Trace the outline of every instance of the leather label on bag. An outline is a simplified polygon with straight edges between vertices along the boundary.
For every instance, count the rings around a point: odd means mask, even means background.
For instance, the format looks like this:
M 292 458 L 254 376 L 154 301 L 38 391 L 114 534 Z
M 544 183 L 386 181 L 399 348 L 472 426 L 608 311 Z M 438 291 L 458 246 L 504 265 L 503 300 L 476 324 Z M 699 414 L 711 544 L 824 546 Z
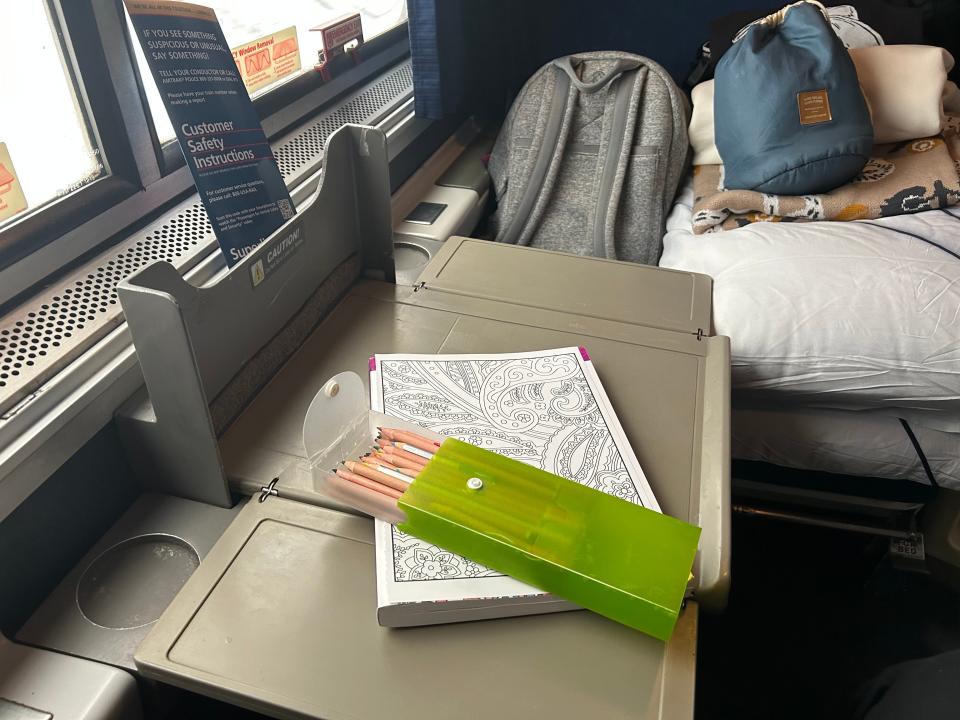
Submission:
M 826 89 L 812 91 L 800 92 L 797 95 L 800 121 L 801 125 L 810 125 L 830 121 L 832 118 L 828 96 Z

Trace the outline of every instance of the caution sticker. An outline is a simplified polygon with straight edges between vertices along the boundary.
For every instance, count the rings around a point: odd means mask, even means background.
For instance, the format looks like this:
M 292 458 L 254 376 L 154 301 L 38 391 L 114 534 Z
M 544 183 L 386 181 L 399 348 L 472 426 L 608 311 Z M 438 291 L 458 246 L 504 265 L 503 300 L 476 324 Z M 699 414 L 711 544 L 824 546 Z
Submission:
M 5 143 L 0 142 L 0 222 L 26 209 L 27 204 L 12 161 Z
M 248 92 L 252 94 L 284 77 L 297 73 L 301 68 L 300 54 L 296 28 L 293 26 L 230 49 Z
M 259 250 L 261 255 L 250 267 L 251 282 L 254 289 L 258 286 L 301 248 L 304 242 L 304 232 L 302 223 L 292 225 L 286 234 L 272 239 L 267 246 Z

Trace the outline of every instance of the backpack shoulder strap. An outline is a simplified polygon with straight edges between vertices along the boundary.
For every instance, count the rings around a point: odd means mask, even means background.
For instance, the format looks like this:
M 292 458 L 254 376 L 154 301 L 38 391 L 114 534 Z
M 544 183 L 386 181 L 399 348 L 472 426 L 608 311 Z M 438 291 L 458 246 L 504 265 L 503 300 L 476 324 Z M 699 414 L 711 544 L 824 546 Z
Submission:
M 635 75 L 634 70 L 642 64 L 639 58 L 624 57 L 619 59 L 598 79 L 588 82 L 582 81 L 578 76 L 571 55 L 553 61 L 554 72 L 552 96 L 543 100 L 551 103 L 546 124 L 529 177 L 525 179 L 524 191 L 511 220 L 497 239 L 502 242 L 527 245 L 537 230 L 556 182 L 575 108 L 574 100 L 578 93 L 590 94 L 605 88 L 613 82 L 633 88 L 633 83 L 628 80 Z
M 663 218 L 667 216 L 673 204 L 673 195 L 687 170 L 691 154 L 690 149 L 688 132 L 691 110 L 690 102 L 685 94 L 678 88 L 664 68 L 652 60 L 644 59 L 649 74 L 663 83 L 671 100 L 673 123 L 672 143 L 669 149 L 667 169 L 665 180 L 666 190 L 663 199 Z
M 544 98 L 544 103 L 549 102 L 550 106 L 545 125 L 529 177 L 525 181 L 524 190 L 512 218 L 496 239 L 500 242 L 515 244 L 528 244 L 529 240 L 539 223 L 539 215 L 534 218 L 532 213 L 539 197 L 550 193 L 568 133 L 574 104 L 569 78 L 563 73 L 555 72 L 551 84 L 548 80 L 548 87 L 553 87 L 549 98 Z M 540 202 L 541 213 L 545 203 Z M 550 172 L 552 166 L 555 172 Z
M 601 158 L 597 197 L 592 231 L 593 245 L 593 256 L 616 259 L 615 230 L 617 215 L 639 113 L 639 103 L 647 73 L 645 69 L 637 69 L 638 61 L 616 81 L 615 98 L 608 140 L 605 148 L 601 149 Z

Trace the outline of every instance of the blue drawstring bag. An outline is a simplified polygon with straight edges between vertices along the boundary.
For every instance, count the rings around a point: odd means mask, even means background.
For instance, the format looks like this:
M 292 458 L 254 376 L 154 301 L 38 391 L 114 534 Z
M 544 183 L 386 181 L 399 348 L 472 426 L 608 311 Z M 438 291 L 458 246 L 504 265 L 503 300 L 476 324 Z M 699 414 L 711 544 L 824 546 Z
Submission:
M 819 193 L 833 189 L 852 179 L 866 164 L 873 145 L 873 131 L 869 110 L 861 92 L 854 64 L 824 15 L 822 4 L 802 0 L 749 26 L 744 36 L 723 55 L 716 68 L 714 110 L 715 142 L 724 166 L 724 186 L 728 189 L 750 189 L 773 194 L 800 195 Z

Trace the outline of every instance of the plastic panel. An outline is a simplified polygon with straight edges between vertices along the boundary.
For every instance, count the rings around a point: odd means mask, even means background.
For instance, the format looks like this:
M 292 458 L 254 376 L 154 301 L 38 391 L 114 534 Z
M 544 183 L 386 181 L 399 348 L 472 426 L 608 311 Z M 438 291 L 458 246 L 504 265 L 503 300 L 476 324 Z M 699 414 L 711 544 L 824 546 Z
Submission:
M 541 470 L 451 438 L 446 441 L 397 502 L 409 519 L 399 529 L 661 639 L 669 639 L 681 606 L 700 534 L 697 527 Z
M 135 468 L 157 489 L 200 501 L 227 506 L 231 503 L 208 403 L 261 347 L 277 334 L 323 282 L 345 259 L 360 253 L 366 272 L 393 281 L 393 246 L 390 219 L 389 171 L 384 133 L 371 127 L 345 126 L 332 135 L 327 150 L 325 180 L 311 200 L 297 214 L 211 286 L 194 288 L 167 262 L 155 262 L 119 284 L 118 291 L 142 369 L 152 408 L 151 413 L 131 409 L 125 412 L 124 435 Z
M 389 631 L 377 625 L 372 525 L 371 521 L 276 497 L 262 503 L 249 502 L 135 653 L 138 669 L 148 677 L 244 706 L 277 718 L 344 720 L 362 718 L 441 720 L 462 716 L 510 719 L 544 717 L 559 720 L 601 717 L 607 720 L 693 720 L 697 604 L 687 602 L 671 641 L 666 644 L 586 611 Z

